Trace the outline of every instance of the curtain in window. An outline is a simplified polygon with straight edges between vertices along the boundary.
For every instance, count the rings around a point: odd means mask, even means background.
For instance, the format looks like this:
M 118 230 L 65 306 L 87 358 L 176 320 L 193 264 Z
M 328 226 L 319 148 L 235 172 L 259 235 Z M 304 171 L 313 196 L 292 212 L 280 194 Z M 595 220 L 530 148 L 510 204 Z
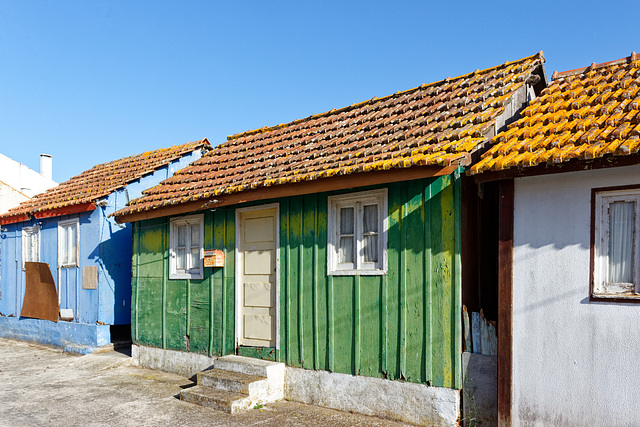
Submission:
M 200 244 L 199 240 L 200 236 L 200 230 L 199 226 L 190 225 L 189 227 L 191 232 L 190 249 L 190 256 L 188 269 L 197 268 L 199 262 L 200 254 Z
M 187 225 L 181 225 L 177 227 L 177 233 L 178 241 L 176 247 L 176 267 L 178 270 L 182 270 L 186 269 L 186 245 Z
M 339 263 L 354 263 L 354 207 L 340 208 L 340 232 Z
M 364 259 L 365 262 L 378 262 L 378 205 L 365 205 L 363 211 L 363 237 Z
M 61 253 L 59 255 L 61 261 L 58 261 L 62 264 L 68 264 L 68 236 L 67 227 L 62 227 L 62 231 L 60 234 L 61 241 L 59 245 Z
M 635 202 L 614 202 L 609 205 L 609 267 L 607 283 L 633 283 L 634 238 L 635 230 Z
M 73 224 L 62 226 L 60 236 L 61 241 L 59 246 L 61 254 L 59 252 L 60 261 L 62 265 L 68 265 L 77 264 L 77 226 Z
M 77 264 L 77 229 L 76 225 L 68 225 L 69 237 L 69 241 L 70 243 L 69 248 L 69 252 L 68 256 L 69 264 Z

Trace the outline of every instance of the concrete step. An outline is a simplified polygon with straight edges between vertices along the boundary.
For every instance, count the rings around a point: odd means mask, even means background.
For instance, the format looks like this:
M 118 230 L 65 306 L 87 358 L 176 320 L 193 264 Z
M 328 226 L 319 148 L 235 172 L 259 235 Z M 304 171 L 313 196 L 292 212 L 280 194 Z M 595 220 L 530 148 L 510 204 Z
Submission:
M 282 363 L 246 357 L 234 355 L 229 355 L 215 359 L 212 366 L 216 369 L 240 373 L 264 377 L 269 377 L 269 373 L 282 370 L 284 373 L 284 364 Z
M 229 355 L 213 360 L 213 369 L 197 373 L 197 386 L 181 391 L 180 398 L 185 401 L 233 413 L 238 411 L 247 409 L 258 403 L 263 404 L 273 402 L 284 398 L 284 378 L 285 368 L 284 364 L 280 363 L 233 355 Z
M 245 394 L 222 390 L 204 386 L 197 385 L 180 391 L 180 399 L 186 402 L 196 404 L 229 413 L 233 413 L 244 410 L 249 409 L 251 404 L 249 397 Z
M 260 381 L 266 382 L 267 378 L 265 377 L 217 369 L 211 369 L 213 370 L 204 371 L 197 374 L 197 381 L 198 385 L 237 393 L 250 394 L 250 384 Z

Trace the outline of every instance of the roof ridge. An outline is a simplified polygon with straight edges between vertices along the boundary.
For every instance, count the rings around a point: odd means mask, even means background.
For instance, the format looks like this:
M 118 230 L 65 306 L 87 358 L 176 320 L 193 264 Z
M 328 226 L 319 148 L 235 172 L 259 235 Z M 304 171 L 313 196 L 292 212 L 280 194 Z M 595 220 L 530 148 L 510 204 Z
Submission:
M 142 156 L 146 154 L 159 152 L 165 150 L 171 149 L 175 147 L 185 147 L 191 145 L 196 146 L 200 144 L 210 144 L 206 137 L 200 140 L 192 141 L 183 144 L 179 144 L 166 147 L 163 147 L 138 153 L 112 160 L 97 164 L 86 170 L 78 174 L 73 176 L 54 187 L 52 189 L 73 179 L 89 173 L 98 168 L 103 169 L 105 165 L 110 165 L 115 163 L 133 159 Z M 33 197 L 36 197 L 45 192 L 43 192 Z
M 380 98 L 374 97 L 364 101 L 340 108 L 327 111 L 289 122 L 271 126 L 267 126 L 227 136 L 227 142 L 245 137 L 267 132 L 288 127 L 311 120 L 347 111 L 377 102 L 384 101 L 393 97 L 401 96 L 422 89 L 462 79 L 471 75 L 485 73 L 495 69 L 537 58 L 541 60 L 542 63 L 546 62 L 542 49 L 536 54 L 513 61 L 505 61 L 504 63 L 481 70 L 476 69 L 475 71 L 457 76 L 452 78 L 450 77 L 433 82 L 424 84 L 407 90 L 397 92 Z
M 62 182 L 57 185 L 38 194 L 1 214 L 0 218 L 4 218 L 46 210 L 55 209 L 62 206 L 69 206 L 97 200 L 159 169 L 174 160 L 200 148 L 211 147 L 207 137 L 203 139 L 156 149 L 128 156 L 98 164 Z M 132 162 L 136 164 L 150 163 L 141 171 L 135 170 L 125 176 L 123 175 L 108 184 L 80 197 L 76 197 L 77 187 L 89 183 L 93 183 L 97 179 L 105 179 L 105 174 L 113 174 Z M 160 153 L 150 161 L 144 157 L 155 153 Z M 111 181 L 111 177 L 106 177 L 107 181 Z
M 627 63 L 635 61 L 640 59 L 640 54 L 639 56 L 634 50 L 629 56 L 625 57 L 615 60 L 599 63 L 597 65 L 594 61 L 588 66 L 565 71 L 563 72 L 554 71 L 552 76 L 552 80 L 560 78 L 564 78 L 584 73 L 586 71 L 590 71 L 596 69 L 604 68 L 610 66 L 616 65 L 627 62 Z

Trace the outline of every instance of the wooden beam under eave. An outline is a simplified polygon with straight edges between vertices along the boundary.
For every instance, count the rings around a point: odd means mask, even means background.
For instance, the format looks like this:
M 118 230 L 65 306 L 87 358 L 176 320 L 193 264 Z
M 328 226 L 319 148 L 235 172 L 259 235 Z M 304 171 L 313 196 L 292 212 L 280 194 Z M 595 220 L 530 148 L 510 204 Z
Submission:
M 18 214 L 20 215 L 15 215 L 2 218 L 0 218 L 0 225 L 12 224 L 15 223 L 27 221 L 30 219 L 29 215 L 25 214 Z
M 544 175 L 554 173 L 573 172 L 613 167 L 632 166 L 630 165 L 640 164 L 640 154 L 632 154 L 634 155 L 618 156 L 609 155 L 595 159 L 571 159 L 567 161 L 555 164 L 544 163 L 539 165 L 528 167 L 513 167 L 508 169 L 497 171 L 488 171 L 473 175 L 475 181 L 479 183 L 532 176 Z
M 171 206 L 164 207 L 153 210 L 137 212 L 116 217 L 117 223 L 131 222 L 168 216 L 184 214 L 197 211 L 202 209 L 233 205 L 254 201 L 288 197 L 300 195 L 312 194 L 403 181 L 447 175 L 451 174 L 459 167 L 458 163 L 454 163 L 449 166 L 442 167 L 438 166 L 428 166 L 350 174 L 295 183 L 278 185 L 234 193 Z
M 54 217 L 76 213 L 92 211 L 96 209 L 96 205 L 91 202 L 86 203 L 75 204 L 47 210 L 35 212 L 32 214 L 35 218 L 39 219 L 43 218 Z

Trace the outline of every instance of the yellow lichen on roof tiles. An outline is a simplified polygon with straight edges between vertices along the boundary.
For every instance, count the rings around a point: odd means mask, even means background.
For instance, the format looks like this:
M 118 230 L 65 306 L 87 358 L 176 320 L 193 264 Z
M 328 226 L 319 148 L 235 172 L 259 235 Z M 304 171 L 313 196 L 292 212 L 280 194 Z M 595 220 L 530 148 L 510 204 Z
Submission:
M 510 126 L 508 130 L 497 135 L 492 141 L 496 144 L 471 168 L 470 173 L 474 174 L 511 168 L 521 168 L 551 163 L 561 163 L 573 159 L 591 160 L 609 155 L 619 156 L 637 153 L 639 149 L 637 139 L 629 139 L 640 133 L 637 108 L 640 100 L 635 101 L 640 90 L 639 61 L 629 57 L 623 59 L 557 74 L 550 86 L 522 112 L 522 118 Z
M 149 210 L 163 206 L 169 201 L 181 202 L 185 197 L 206 192 L 213 194 L 217 192 L 230 193 L 279 185 L 359 173 L 420 166 L 445 166 L 467 159 L 487 142 L 487 134 L 514 95 L 534 72 L 538 73 L 544 58 L 540 54 L 472 73 L 431 83 L 383 97 L 375 98 L 277 126 L 260 128 L 231 136 L 202 158 L 157 186 L 145 191 L 142 198 L 131 201 L 130 207 L 119 211 L 116 215 L 125 215 L 138 209 Z M 198 183 L 191 187 L 183 185 L 190 182 Z

